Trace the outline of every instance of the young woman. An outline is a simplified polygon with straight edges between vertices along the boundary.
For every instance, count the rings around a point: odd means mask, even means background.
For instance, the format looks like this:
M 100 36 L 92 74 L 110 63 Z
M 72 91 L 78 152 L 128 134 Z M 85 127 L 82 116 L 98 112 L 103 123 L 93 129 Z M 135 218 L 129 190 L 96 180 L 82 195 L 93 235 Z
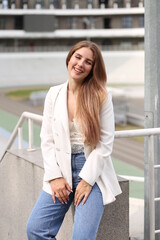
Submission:
M 27 226 L 27 234 L 29 240 L 48 239 L 56 239 L 57 232 L 60 228 L 66 213 L 73 201 L 75 206 L 75 211 L 72 240 L 95 240 L 96 236 L 105 205 L 115 200 L 115 196 L 122 193 L 112 164 L 111 157 L 112 148 L 114 137 L 114 118 L 111 94 L 106 88 L 106 73 L 104 64 L 100 49 L 95 43 L 88 41 L 81 41 L 72 47 L 67 57 L 66 62 L 68 70 L 68 81 L 64 84 L 50 88 L 45 101 L 44 114 L 41 132 L 41 145 L 44 162 L 44 171 L 43 189 L 29 219 Z

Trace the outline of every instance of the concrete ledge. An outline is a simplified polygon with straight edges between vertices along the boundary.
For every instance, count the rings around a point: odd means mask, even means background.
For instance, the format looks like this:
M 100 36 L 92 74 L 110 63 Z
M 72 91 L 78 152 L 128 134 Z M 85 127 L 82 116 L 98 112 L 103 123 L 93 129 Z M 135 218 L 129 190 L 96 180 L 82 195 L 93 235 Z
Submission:
M 116 240 L 128 240 L 129 238 L 129 182 L 123 179 L 119 179 L 120 184 L 123 192 L 121 195 L 117 196 L 116 201 L 108 205 L 106 205 L 104 213 L 101 222 L 98 233 L 97 240 L 109 240 L 107 239 Z
M 129 198 L 129 206 L 130 206 L 129 210 L 129 214 L 130 218 L 129 220 L 130 238 L 131 236 L 130 240 L 144 240 L 144 199 Z
M 41 153 L 40 149 L 34 151 L 20 150 L 12 150 L 6 153 L 0 165 L 0 183 L 1 181 L 0 190 L 1 194 L 0 203 L 0 225 L 1 239 L 14 240 L 26 240 L 27 238 L 25 229 L 27 220 L 31 211 L 40 192 L 42 187 L 43 167 Z M 117 200 L 113 203 L 106 206 L 105 210 L 98 233 L 97 240 L 128 240 L 129 238 L 129 182 L 123 179 L 119 179 L 123 193 L 117 197 Z M 70 240 L 72 231 L 74 208 L 70 208 L 67 214 L 57 237 L 57 240 Z

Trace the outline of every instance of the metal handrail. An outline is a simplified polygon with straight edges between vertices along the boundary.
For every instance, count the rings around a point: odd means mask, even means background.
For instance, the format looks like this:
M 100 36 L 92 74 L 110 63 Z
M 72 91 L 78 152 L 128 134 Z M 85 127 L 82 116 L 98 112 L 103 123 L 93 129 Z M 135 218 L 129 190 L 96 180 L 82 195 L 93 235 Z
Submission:
M 41 115 L 36 114 L 28 112 L 23 112 L 15 128 L 12 133 L 5 149 L 5 152 L 11 147 L 18 133 L 18 129 L 22 126 L 25 120 L 28 119 L 29 121 L 29 127 L 32 123 L 32 121 L 35 121 L 39 123 L 42 123 L 43 116 Z M 129 130 L 115 131 L 115 138 L 127 138 L 138 137 L 142 137 L 154 135 L 160 135 L 160 128 L 149 128 L 147 129 L 143 129 Z M 29 145 L 31 145 L 30 142 L 33 139 L 29 138 Z M 159 165 L 155 165 L 155 169 L 157 167 L 160 167 Z M 30 131 L 30 126 L 29 129 Z
M 30 150 L 33 146 L 32 147 L 33 139 L 33 130 L 32 125 L 33 121 L 40 123 L 42 122 L 43 117 L 40 115 L 28 112 L 23 112 L 13 131 L 11 135 L 4 151 L 0 160 L 1 162 L 7 150 L 10 149 L 15 140 L 17 136 L 18 135 L 22 142 L 21 132 L 20 129 L 22 126 L 25 120 L 28 119 L 29 138 L 29 146 Z M 21 142 L 19 142 L 19 146 L 20 146 L 21 146 Z M 22 147 L 20 147 L 18 147 L 20 148 Z
M 146 137 L 147 135 L 149 142 L 149 148 L 148 152 L 149 160 L 149 171 L 148 175 L 149 179 L 150 199 L 148 204 L 150 215 L 150 230 L 152 238 L 153 239 L 155 239 L 155 234 L 160 233 L 160 229 L 155 230 L 155 202 L 160 201 L 160 197 L 155 198 L 154 191 L 154 169 L 159 169 L 160 165 L 154 165 L 154 141 L 153 137 L 156 135 L 160 135 L 160 128 L 150 128 L 146 129 L 127 130 L 121 131 L 115 131 L 115 138 L 126 138 L 139 137 L 141 136 Z M 29 145 L 29 149 L 32 149 L 33 145 L 33 123 L 34 121 L 40 123 L 42 123 L 43 116 L 35 114 L 34 113 L 24 112 L 21 116 L 9 140 L 1 159 L 2 160 L 7 150 L 10 149 L 15 139 L 18 134 L 22 142 L 22 138 L 20 129 L 22 126 L 25 120 L 28 119 Z M 131 181 L 133 181 L 144 182 L 144 178 L 140 177 L 128 176 L 122 176 Z M 19 148 L 21 148 L 21 143 L 19 143 Z
M 132 181 L 135 182 L 142 182 L 143 184 L 144 180 L 144 177 L 133 176 L 125 175 L 117 175 L 128 180 L 132 182 Z
M 142 129 L 130 130 L 116 131 L 115 134 L 115 138 L 125 138 L 138 137 L 142 137 L 154 135 L 160 135 L 160 128 L 150 128 L 146 129 Z

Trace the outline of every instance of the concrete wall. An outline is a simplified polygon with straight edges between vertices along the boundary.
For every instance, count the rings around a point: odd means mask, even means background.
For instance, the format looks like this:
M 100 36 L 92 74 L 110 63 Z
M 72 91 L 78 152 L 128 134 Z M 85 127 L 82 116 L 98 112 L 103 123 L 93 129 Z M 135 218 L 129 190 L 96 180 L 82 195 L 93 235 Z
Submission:
M 0 190 L 1 194 L 0 201 L 0 239 L 7 240 L 25 240 L 27 239 L 25 231 L 26 223 L 32 208 L 40 192 L 42 187 L 43 169 L 42 159 L 40 150 L 29 152 L 25 150 L 12 150 L 9 152 L 7 152 L 0 164 Z M 116 240 L 129 240 L 129 182 L 121 179 L 120 182 L 123 192 L 122 194 L 118 196 L 115 202 L 106 206 L 105 210 L 100 226 L 98 233 L 97 239 L 100 240 L 109 240 L 107 239 Z M 57 237 L 57 240 L 69 240 L 71 236 L 73 220 L 73 211 L 70 209 L 66 216 L 63 224 Z
M 68 76 L 65 61 L 68 52 L 51 52 L 49 53 L 14 53 L 0 54 L 0 64 L 1 68 L 0 75 L 0 87 L 8 87 L 38 85 L 51 85 L 61 83 L 67 81 Z M 133 84 L 144 85 L 144 51 L 127 51 L 122 52 L 118 51 L 113 52 L 107 51 L 109 52 L 103 52 L 103 55 L 108 77 L 108 83 L 111 84 L 122 85 L 120 84 L 135 85 Z

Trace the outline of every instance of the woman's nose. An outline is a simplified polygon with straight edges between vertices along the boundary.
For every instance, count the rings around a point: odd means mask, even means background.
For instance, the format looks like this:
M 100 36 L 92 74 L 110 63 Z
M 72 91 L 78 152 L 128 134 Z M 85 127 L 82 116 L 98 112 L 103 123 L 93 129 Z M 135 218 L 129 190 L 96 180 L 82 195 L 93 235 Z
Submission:
M 83 66 L 84 65 L 84 61 L 83 60 L 79 60 L 78 63 L 79 66 Z

